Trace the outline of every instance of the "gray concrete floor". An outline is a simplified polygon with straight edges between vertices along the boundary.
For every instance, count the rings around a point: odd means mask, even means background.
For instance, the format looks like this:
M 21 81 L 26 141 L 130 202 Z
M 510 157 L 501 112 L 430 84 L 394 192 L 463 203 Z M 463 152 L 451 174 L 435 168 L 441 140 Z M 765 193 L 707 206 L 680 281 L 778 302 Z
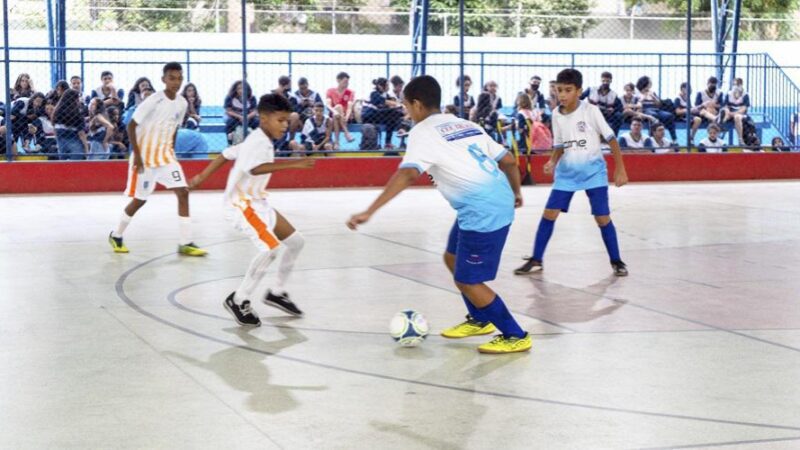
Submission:
M 572 213 L 560 217 L 546 259 L 546 272 L 531 278 L 513 277 L 511 271 L 527 253 L 549 188 L 529 187 L 507 244 L 499 278 L 493 284 L 534 339 L 532 353 L 512 356 L 482 356 L 474 350 L 486 337 L 451 342 L 433 334 L 419 349 L 398 348 L 388 336 L 388 321 L 399 309 L 414 308 L 427 316 L 434 333 L 461 320 L 465 311 L 441 263 L 441 254 L 454 214 L 433 189 L 406 191 L 357 234 L 343 227 L 348 215 L 369 204 L 376 190 L 275 191 L 272 203 L 308 237 L 290 291 L 307 316 L 297 320 L 257 303 L 264 325 L 251 331 L 237 327 L 220 305 L 238 283 L 255 249 L 223 221 L 220 193 L 195 193 L 191 199 L 196 239 L 211 252 L 205 259 L 176 256 L 177 222 L 172 194 L 156 194 L 131 224 L 127 237 L 130 255 L 112 254 L 105 240 L 125 201 L 120 195 L 0 196 L 0 448 L 199 448 L 474 449 L 639 448 L 800 448 L 800 182 L 646 184 L 611 189 L 613 216 L 631 277 L 615 279 L 583 194 L 575 195 Z

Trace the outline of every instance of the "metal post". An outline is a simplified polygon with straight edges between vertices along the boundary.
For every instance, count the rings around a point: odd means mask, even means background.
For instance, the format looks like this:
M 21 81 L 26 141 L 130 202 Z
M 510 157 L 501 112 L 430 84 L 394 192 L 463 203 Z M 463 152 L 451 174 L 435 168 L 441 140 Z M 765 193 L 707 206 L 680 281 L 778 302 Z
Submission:
M 9 38 L 9 23 L 8 0 L 3 0 L 3 13 L 4 59 L 4 72 L 7 85 L 11 85 L 10 74 L 10 56 L 9 49 L 10 45 Z M 13 140 L 12 136 L 11 111 L 11 93 L 9 87 L 4 85 L 5 95 L 5 114 L 6 130 L 5 135 L 6 157 L 8 161 L 13 161 L 12 148 Z
M 464 34 L 464 0 L 460 0 L 459 3 L 459 66 L 460 73 L 459 84 L 459 90 L 458 94 L 460 98 L 459 105 L 459 117 L 464 118 L 464 105 L 465 101 L 464 96 L 464 49 L 465 45 Z M 481 78 L 482 76 L 482 70 L 483 66 L 482 61 L 482 52 L 481 55 Z
M 662 85 L 662 54 L 658 54 L 658 80 L 659 78 L 658 85 L 658 94 L 663 96 Z
M 687 134 L 687 143 L 686 147 L 687 153 L 691 153 L 691 148 L 693 144 L 691 137 L 692 117 L 691 113 L 692 105 L 692 93 L 691 70 L 691 55 L 692 33 L 692 0 L 687 0 L 687 43 L 686 52 L 687 98 L 686 126 Z
M 390 52 L 387 51 L 385 54 L 386 69 L 385 74 L 386 74 L 386 78 L 389 79 L 390 77 Z
M 291 78 L 293 78 L 293 53 L 290 49 L 287 56 L 288 60 L 288 73 L 287 75 Z
M 243 107 L 242 114 L 243 137 L 246 137 L 249 131 L 248 106 L 250 96 L 247 91 L 246 87 L 247 79 L 247 31 L 246 8 L 246 0 L 241 0 L 241 6 L 242 50 L 242 103 Z
M 84 48 L 80 49 L 80 76 L 82 85 L 82 87 L 85 82 L 85 57 L 84 52 Z M 83 97 L 81 100 L 84 101 Z M 84 93 L 80 93 L 81 95 Z
M 46 0 L 46 4 L 48 33 L 48 40 L 50 59 L 50 68 L 51 86 L 55 86 L 58 80 L 56 74 L 57 70 L 54 66 L 54 62 L 56 59 L 56 53 L 55 49 L 56 45 L 55 38 L 55 34 L 53 18 L 52 0 Z
M 480 81 L 479 92 L 482 92 L 486 81 L 484 76 L 485 70 L 485 56 L 484 52 L 480 52 Z
M 185 52 L 186 54 L 186 64 L 187 82 L 191 82 L 191 63 L 190 50 L 187 49 Z
M 736 67 L 738 48 L 738 40 L 739 34 L 740 18 L 741 6 L 742 0 L 735 0 L 736 2 L 734 6 L 734 19 L 732 34 L 733 32 L 732 41 L 732 45 L 731 52 L 732 50 L 731 63 L 731 81 L 736 77 Z

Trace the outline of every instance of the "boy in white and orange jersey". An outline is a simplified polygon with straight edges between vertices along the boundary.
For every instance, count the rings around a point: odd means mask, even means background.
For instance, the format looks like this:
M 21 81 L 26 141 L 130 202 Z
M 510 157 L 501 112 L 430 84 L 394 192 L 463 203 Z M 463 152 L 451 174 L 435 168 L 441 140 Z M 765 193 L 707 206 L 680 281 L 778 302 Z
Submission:
M 241 284 L 224 302 L 225 307 L 240 325 L 260 325 L 260 319 L 251 307 L 251 298 L 256 288 L 265 277 L 268 266 L 276 259 L 278 250 L 284 248 L 277 274 L 277 284 L 267 292 L 263 302 L 296 316 L 302 315 L 302 311 L 291 301 L 284 287 L 298 256 L 304 245 L 304 240 L 300 232 L 295 230 L 291 223 L 268 203 L 266 187 L 273 172 L 290 169 L 304 169 L 313 167 L 315 161 L 311 159 L 279 162 L 274 161 L 275 150 L 274 143 L 285 135 L 289 125 L 289 118 L 293 110 L 288 100 L 280 94 L 268 94 L 261 97 L 258 104 L 259 126 L 240 144 L 227 148 L 199 174 L 190 181 L 190 188 L 194 189 L 229 160 L 236 160 L 229 174 L 224 196 L 224 207 L 235 228 L 245 233 L 260 251 L 252 260 Z
M 139 104 L 127 128 L 133 151 L 131 157 L 127 185 L 125 193 L 132 199 L 123 212 L 117 228 L 109 234 L 109 242 L 116 253 L 129 253 L 121 238 L 133 216 L 146 202 L 158 183 L 175 192 L 178 200 L 178 207 L 180 238 L 178 252 L 190 256 L 204 256 L 207 252 L 194 245 L 191 236 L 191 220 L 189 214 L 189 192 L 183 171 L 177 160 L 174 149 L 177 132 L 185 116 L 188 102 L 178 93 L 183 81 L 182 68 L 176 61 L 164 65 L 162 80 L 165 84 L 165 89 L 148 97 Z

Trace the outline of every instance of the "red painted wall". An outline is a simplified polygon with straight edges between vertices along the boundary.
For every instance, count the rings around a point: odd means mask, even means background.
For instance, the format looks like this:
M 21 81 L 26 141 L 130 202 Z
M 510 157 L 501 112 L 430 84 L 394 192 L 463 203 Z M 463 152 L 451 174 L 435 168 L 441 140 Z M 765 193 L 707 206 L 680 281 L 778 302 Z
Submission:
M 739 154 L 669 154 L 665 155 L 631 154 L 624 157 L 630 181 L 693 181 L 738 180 L 800 179 L 800 153 L 743 153 Z M 124 161 L 87 161 L 83 162 L 22 162 L 0 163 L 0 193 L 112 192 L 123 192 L 126 183 L 128 164 Z M 370 187 L 384 185 L 398 165 L 400 159 L 396 157 L 370 158 L 331 158 L 318 158 L 316 168 L 309 170 L 294 170 L 275 173 L 270 184 L 270 188 Z M 536 183 L 548 183 L 553 180 L 543 174 L 542 167 L 548 156 L 535 156 L 531 162 Z M 202 189 L 223 189 L 230 163 L 208 180 Z M 209 160 L 185 160 L 182 164 L 187 177 L 192 177 L 208 164 Z M 613 160 L 608 156 L 609 174 L 613 176 Z M 420 178 L 418 185 L 427 184 L 426 178 Z

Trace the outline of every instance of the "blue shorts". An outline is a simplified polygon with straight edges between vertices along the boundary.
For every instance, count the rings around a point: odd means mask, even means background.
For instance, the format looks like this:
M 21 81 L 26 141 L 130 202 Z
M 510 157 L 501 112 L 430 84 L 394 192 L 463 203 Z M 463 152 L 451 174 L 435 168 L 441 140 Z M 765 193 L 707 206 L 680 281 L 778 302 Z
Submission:
M 495 279 L 498 270 L 502 252 L 509 231 L 510 225 L 491 232 L 483 232 L 460 230 L 457 220 L 450 232 L 447 247 L 447 252 L 455 255 L 455 268 L 454 277 L 455 281 L 465 284 L 478 284 Z
M 591 206 L 591 214 L 595 216 L 605 216 L 610 215 L 610 211 L 607 186 L 604 186 L 585 190 Z M 553 189 L 547 202 L 546 209 L 550 209 L 559 210 L 563 212 L 568 212 L 570 203 L 574 193 L 573 191 L 565 191 Z

